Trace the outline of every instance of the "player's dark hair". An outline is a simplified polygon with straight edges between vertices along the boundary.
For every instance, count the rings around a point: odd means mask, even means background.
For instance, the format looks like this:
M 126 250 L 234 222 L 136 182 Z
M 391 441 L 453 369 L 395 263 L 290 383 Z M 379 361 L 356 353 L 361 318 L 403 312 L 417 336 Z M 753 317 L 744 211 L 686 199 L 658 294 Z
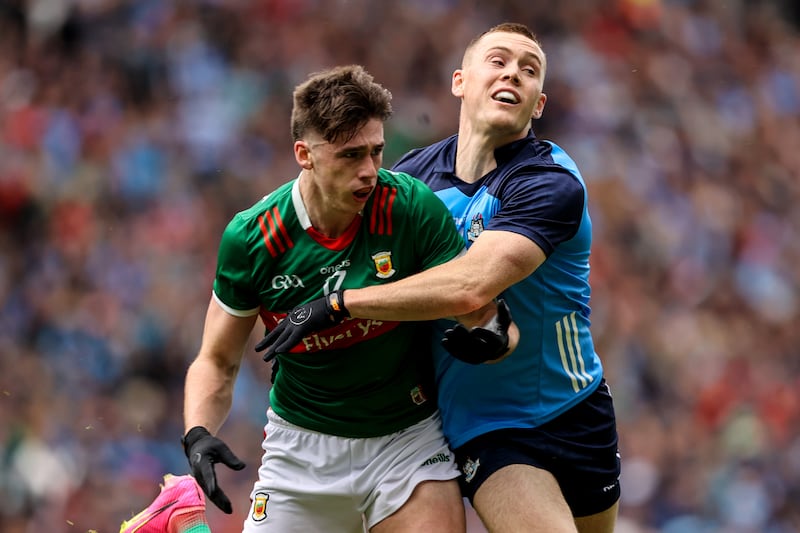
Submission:
M 293 107 L 291 119 L 291 130 L 293 141 L 300 140 L 309 130 L 318 133 L 327 142 L 348 142 L 370 119 L 378 118 L 385 122 L 392 114 L 391 93 L 379 84 L 373 81 L 373 77 L 358 64 L 337 67 L 311 74 L 307 80 L 295 88 L 293 95 Z

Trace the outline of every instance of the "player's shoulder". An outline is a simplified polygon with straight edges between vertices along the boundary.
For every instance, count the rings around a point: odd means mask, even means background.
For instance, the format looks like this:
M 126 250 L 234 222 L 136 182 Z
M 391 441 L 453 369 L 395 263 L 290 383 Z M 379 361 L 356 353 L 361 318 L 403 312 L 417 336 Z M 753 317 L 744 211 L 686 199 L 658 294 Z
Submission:
M 380 203 L 384 203 L 381 199 L 386 197 L 386 194 L 378 189 L 382 188 L 391 190 L 391 200 L 394 205 L 408 206 L 408 209 L 413 210 L 420 208 L 430 207 L 431 204 L 439 201 L 431 189 L 421 180 L 407 172 L 385 169 L 380 169 L 378 175 L 378 181 L 375 194 L 376 200 Z
M 400 158 L 393 166 L 393 170 L 397 170 L 407 172 L 413 176 L 422 169 L 429 169 L 438 167 L 447 168 L 452 168 L 452 160 L 454 160 L 457 140 L 457 135 L 453 135 L 434 143 L 420 148 L 412 149 Z
M 517 156 L 513 158 L 518 162 L 522 162 L 526 163 L 530 166 L 539 166 L 543 168 L 553 168 L 579 174 L 576 164 L 567 151 L 554 141 L 550 140 L 529 137 L 523 144 Z
M 580 188 L 584 186 L 581 174 L 575 161 L 568 155 L 566 151 L 553 141 L 529 138 L 515 154 L 507 159 L 504 165 L 507 172 L 517 175 L 525 175 L 533 177 L 540 181 L 546 181 L 550 180 L 563 181 L 568 177 L 567 181 L 573 182 L 576 187 Z
M 291 203 L 292 186 L 295 179 L 281 185 L 271 192 L 266 194 L 250 206 L 234 214 L 234 215 L 229 223 L 229 227 L 246 227 L 259 222 L 258 219 L 266 213 L 275 209 L 283 210 L 285 205 Z
M 558 166 L 573 174 L 580 176 L 580 172 L 576 163 L 563 147 L 552 141 L 548 140 L 539 141 L 540 145 L 539 151 L 548 163 Z
M 424 183 L 408 172 L 381 168 L 378 172 L 378 186 L 383 185 L 398 189 L 398 193 L 405 191 L 411 191 L 419 187 L 425 187 Z

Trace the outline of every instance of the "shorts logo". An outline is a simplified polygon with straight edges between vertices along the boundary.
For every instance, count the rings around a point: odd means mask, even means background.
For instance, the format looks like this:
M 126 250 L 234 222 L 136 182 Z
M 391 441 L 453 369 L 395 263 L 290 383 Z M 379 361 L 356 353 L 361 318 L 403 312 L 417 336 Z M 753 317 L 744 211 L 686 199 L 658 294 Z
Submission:
M 411 399 L 415 405 L 420 405 L 426 402 L 427 398 L 424 392 L 420 386 L 417 386 L 410 390 Z
M 427 459 L 421 466 L 423 467 L 434 464 L 441 463 L 448 463 L 451 461 L 451 457 L 445 453 L 439 453 Z
M 266 509 L 269 498 L 269 494 L 262 492 L 256 492 L 253 502 L 253 506 L 252 519 L 257 522 L 263 521 L 267 516 Z
M 479 213 L 472 218 L 469 229 L 467 233 L 467 237 L 470 242 L 475 241 L 478 237 L 484 230 L 484 224 L 482 215 L 483 214 Z
M 386 279 L 394 275 L 396 272 L 392 264 L 391 251 L 382 251 L 371 256 L 374 261 L 377 272 L 376 276 L 382 279 Z
M 471 482 L 475 476 L 480 465 L 479 459 L 474 461 L 469 458 L 462 468 L 465 478 L 465 482 Z

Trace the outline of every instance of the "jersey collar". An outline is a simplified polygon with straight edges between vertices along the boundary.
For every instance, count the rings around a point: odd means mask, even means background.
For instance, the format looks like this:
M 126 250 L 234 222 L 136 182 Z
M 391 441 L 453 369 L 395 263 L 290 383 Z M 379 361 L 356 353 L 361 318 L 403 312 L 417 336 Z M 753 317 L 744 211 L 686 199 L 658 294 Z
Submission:
M 458 135 L 456 134 L 442 141 L 442 149 L 438 151 L 433 166 L 435 172 L 446 174 L 454 174 L 458 139 Z M 495 158 L 499 166 L 508 161 L 512 160 L 519 152 L 524 147 L 536 139 L 535 135 L 531 127 L 526 136 L 523 138 L 497 148 L 494 150 Z

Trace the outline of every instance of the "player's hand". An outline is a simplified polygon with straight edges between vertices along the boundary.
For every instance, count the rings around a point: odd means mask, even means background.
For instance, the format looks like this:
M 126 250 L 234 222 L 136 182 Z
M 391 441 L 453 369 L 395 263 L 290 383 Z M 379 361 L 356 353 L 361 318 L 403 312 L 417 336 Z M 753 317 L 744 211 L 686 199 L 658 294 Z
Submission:
M 503 299 L 497 299 L 497 312 L 491 320 L 481 326 L 468 329 L 460 323 L 445 331 L 442 344 L 449 353 L 458 359 L 471 364 L 478 364 L 495 361 L 505 356 L 509 349 L 509 328 L 512 323 L 511 312 Z
M 287 353 L 304 338 L 312 333 L 337 325 L 350 316 L 343 303 L 343 290 L 339 290 L 296 307 L 290 311 L 286 317 L 255 346 L 256 351 L 267 350 L 263 357 L 264 361 L 270 361 L 279 353 Z
M 234 470 L 240 470 L 245 467 L 245 463 L 238 459 L 223 441 L 211 435 L 205 427 L 195 426 L 188 431 L 182 440 L 185 453 L 189 461 L 192 473 L 196 480 L 210 500 L 220 509 L 227 514 L 232 514 L 232 506 L 230 501 L 218 485 L 214 467 L 214 463 L 222 463 Z

